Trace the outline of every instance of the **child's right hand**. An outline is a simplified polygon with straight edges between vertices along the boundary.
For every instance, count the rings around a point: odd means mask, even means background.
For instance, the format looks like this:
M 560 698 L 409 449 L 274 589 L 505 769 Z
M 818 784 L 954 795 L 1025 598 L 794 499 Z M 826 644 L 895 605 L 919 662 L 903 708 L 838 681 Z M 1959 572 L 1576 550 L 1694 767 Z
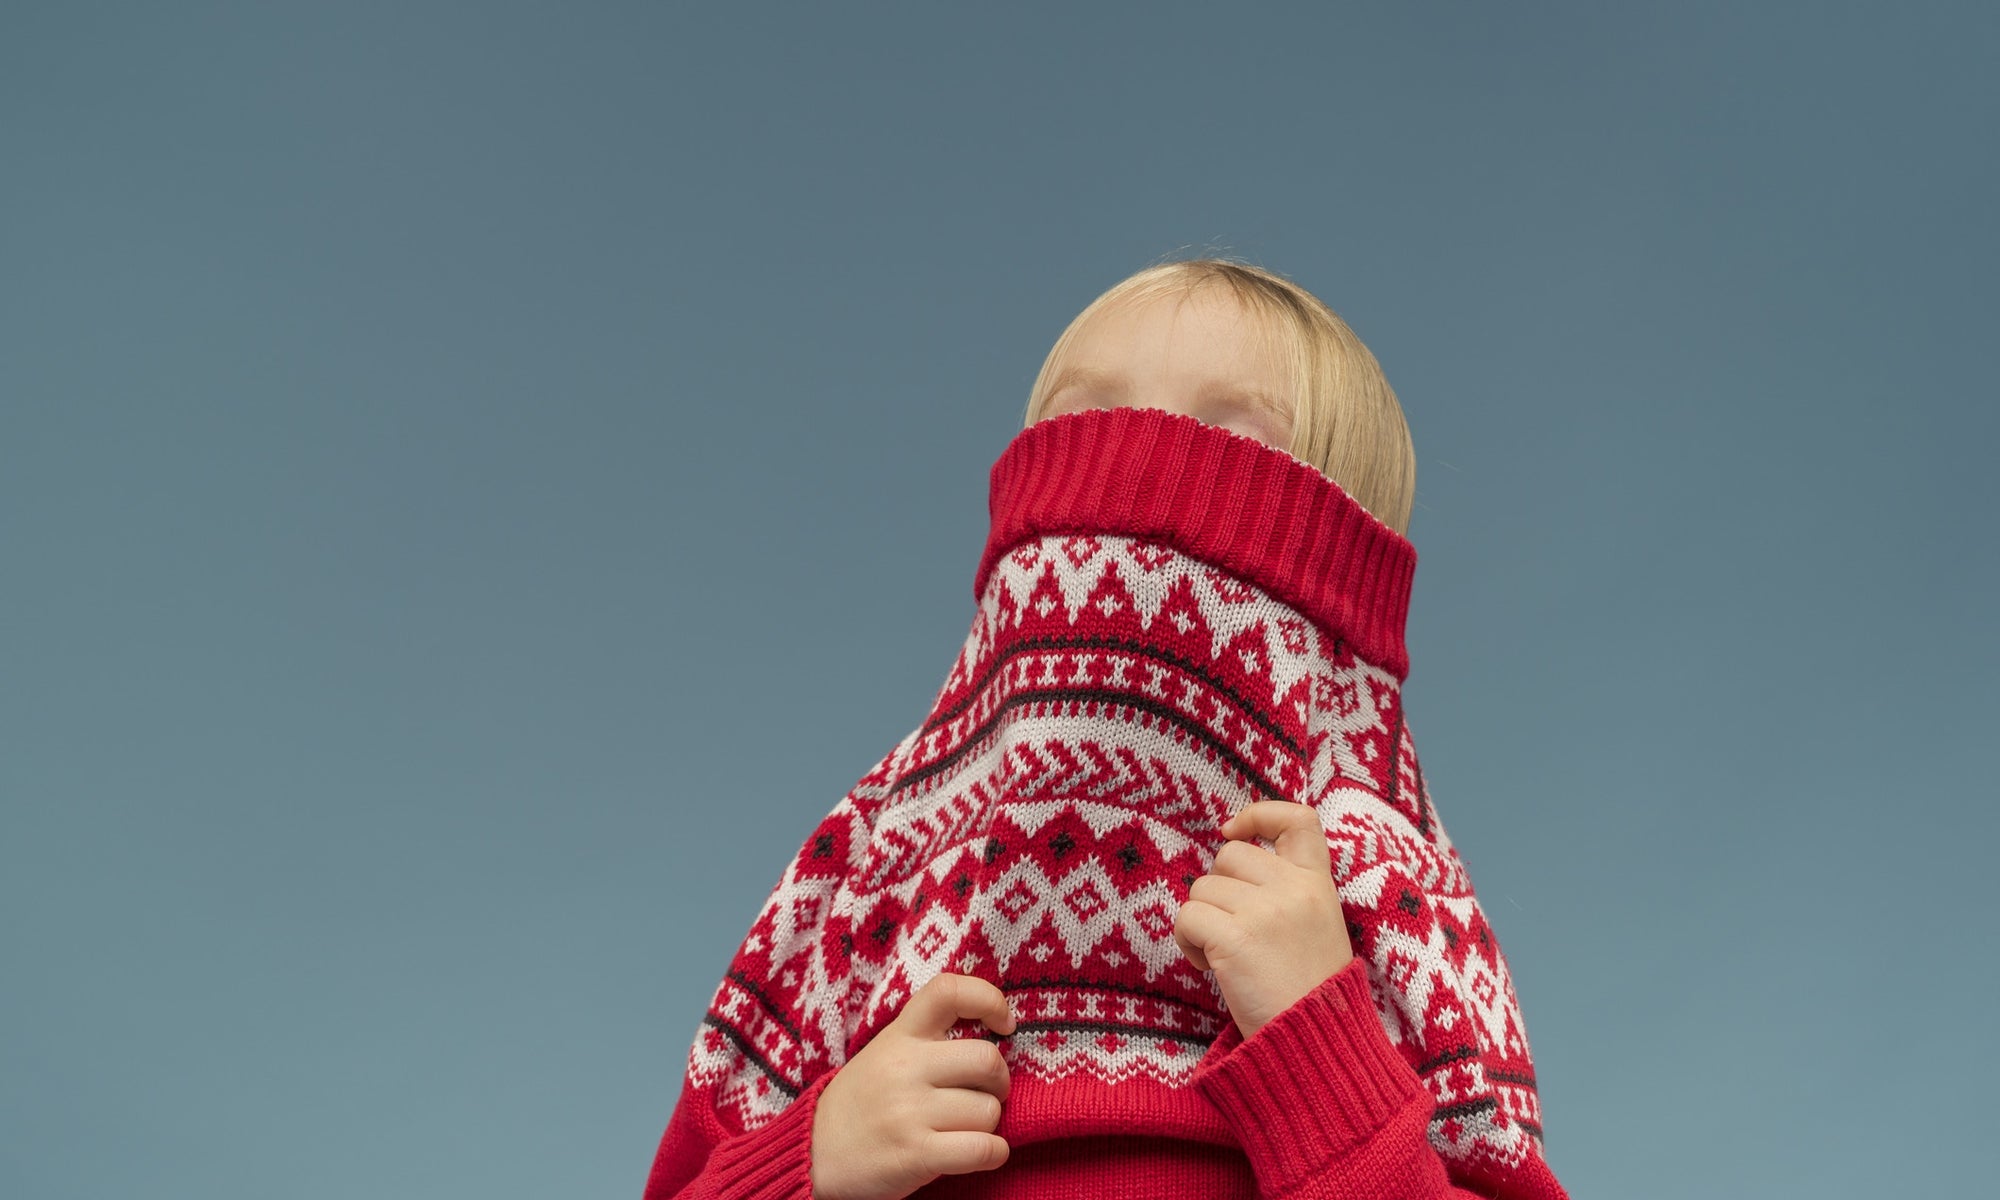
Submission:
M 813 1200 L 899 1200 L 941 1175 L 993 1170 L 1007 1162 L 1009 1145 L 994 1133 L 1010 1086 L 1008 1070 L 998 1045 L 984 1038 L 943 1036 L 962 1018 L 977 1018 L 988 1030 L 1011 1035 L 1015 1022 L 1003 992 L 992 983 L 973 976 L 943 972 L 925 984 L 861 1051 L 840 1067 L 820 1095 L 813 1123 L 810 1172 Z

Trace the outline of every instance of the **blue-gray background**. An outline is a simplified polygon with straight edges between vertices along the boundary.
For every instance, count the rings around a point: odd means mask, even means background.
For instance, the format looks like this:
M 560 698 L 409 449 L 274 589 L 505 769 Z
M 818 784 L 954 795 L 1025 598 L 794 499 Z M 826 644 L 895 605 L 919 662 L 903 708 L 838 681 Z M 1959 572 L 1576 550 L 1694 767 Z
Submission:
M 1990 1114 L 1995 560 L 1996 9 L 1989 5 L 1348 5 L 1263 15 L 1208 6 L 175 5 L 6 4 L 0 17 L 0 1129 L 0 1191 L 13 1198 L 639 1196 L 705 1002 L 763 898 L 808 829 L 925 712 L 969 624 L 987 481 L 1049 342 L 1091 296 L 1149 262 L 1213 250 L 1282 270 L 1330 302 L 1379 355 L 1408 412 L 1419 456 L 1408 704 L 1431 787 L 1512 964 L 1539 1072 L 1551 1163 L 1576 1197 L 1913 1196 L 1971 1189 Z

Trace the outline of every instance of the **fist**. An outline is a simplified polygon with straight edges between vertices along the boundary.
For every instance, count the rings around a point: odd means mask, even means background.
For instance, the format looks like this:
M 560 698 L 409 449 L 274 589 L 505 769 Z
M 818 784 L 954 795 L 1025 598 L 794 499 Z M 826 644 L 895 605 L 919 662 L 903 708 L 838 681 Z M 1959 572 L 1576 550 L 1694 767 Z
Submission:
M 1246 1039 L 1347 965 L 1354 958 L 1339 894 L 1332 875 L 1331 858 L 1317 808 L 1291 801 L 1259 800 L 1244 807 L 1220 826 L 1226 840 L 1214 858 L 1211 871 L 1195 880 L 1176 918 L 1173 935 L 1184 956 L 1197 970 L 1213 971 L 1230 1014 Z

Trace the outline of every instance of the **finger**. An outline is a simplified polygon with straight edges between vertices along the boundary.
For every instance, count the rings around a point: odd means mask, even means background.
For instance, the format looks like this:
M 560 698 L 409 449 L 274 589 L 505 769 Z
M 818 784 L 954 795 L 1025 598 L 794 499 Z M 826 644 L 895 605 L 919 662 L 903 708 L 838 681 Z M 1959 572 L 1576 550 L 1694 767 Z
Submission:
M 1256 899 L 1260 888 L 1259 884 L 1235 877 L 1213 873 L 1200 876 L 1190 888 L 1190 899 L 1196 899 L 1232 915 L 1241 913 Z M 1268 858 L 1268 852 L 1261 852 Z
M 919 1037 L 941 1040 L 960 1019 L 977 1019 L 990 1030 L 1003 1034 L 1012 1034 L 1014 1020 L 1004 993 L 993 983 L 975 976 L 952 973 L 941 973 L 922 986 L 898 1015 L 897 1022 L 908 1021 L 910 1030 Z
M 997 1044 L 983 1039 L 968 1038 L 942 1041 L 928 1047 L 922 1078 L 933 1087 L 977 1090 L 989 1092 L 1004 1101 L 1011 1092 L 1011 1080 L 1004 1053 Z
M 1174 932 L 1175 941 L 1186 959 L 1196 970 L 1205 971 L 1212 969 L 1201 948 L 1182 932 L 1177 922 Z
M 960 1131 L 933 1131 L 927 1135 L 919 1153 L 921 1167 L 927 1175 L 957 1175 L 996 1169 L 1008 1160 L 1010 1149 L 1006 1141 L 993 1133 L 974 1130 Z
M 1196 901 L 1189 900 L 1182 903 L 1176 913 L 1175 921 L 1171 931 L 1176 943 L 1183 955 L 1197 970 L 1206 971 L 1211 969 L 1202 945 L 1192 934 L 1192 930 L 1182 925 L 1189 904 Z
M 1229 914 L 1204 902 L 1191 900 L 1181 906 L 1176 918 L 1175 927 L 1176 937 L 1185 946 L 1191 944 L 1200 951 L 1203 962 L 1199 969 L 1210 970 L 1208 952 L 1220 945 L 1226 945 L 1233 937 L 1233 920 Z
M 1330 873 L 1331 859 L 1319 813 L 1311 806 L 1291 801 L 1261 800 L 1245 806 L 1224 823 L 1222 830 L 1230 839 L 1262 837 L 1272 842 L 1276 855 L 1288 862 Z
M 1265 848 L 1254 842 L 1233 840 L 1220 847 L 1213 861 L 1210 873 L 1257 884 L 1274 883 L 1294 867 L 1280 857 L 1274 850 Z
M 1262 797 L 1251 800 L 1222 822 L 1220 829 L 1226 836 L 1237 838 L 1272 837 L 1286 821 L 1302 811 L 1311 811 L 1309 807 L 1289 800 Z
M 1003 1105 L 999 1098 L 985 1091 L 959 1088 L 938 1088 L 931 1091 L 923 1106 L 924 1119 L 930 1128 L 942 1131 L 965 1130 L 994 1131 L 1002 1117 Z

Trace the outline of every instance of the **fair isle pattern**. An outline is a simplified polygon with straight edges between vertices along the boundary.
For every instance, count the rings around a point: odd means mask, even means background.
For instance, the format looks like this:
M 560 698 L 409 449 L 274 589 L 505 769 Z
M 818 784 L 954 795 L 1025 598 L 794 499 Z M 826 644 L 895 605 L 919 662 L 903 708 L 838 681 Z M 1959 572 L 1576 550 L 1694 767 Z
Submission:
M 1525 1030 L 1507 966 L 1425 787 L 1394 675 L 1356 656 L 1347 644 L 1254 585 L 1151 539 L 1084 533 L 1042 535 L 1008 551 L 988 579 L 972 629 L 924 724 L 903 739 L 824 820 L 770 894 L 698 1033 L 688 1061 L 690 1083 L 714 1085 L 734 1127 L 752 1129 L 783 1111 L 805 1082 L 866 1044 L 929 979 L 948 970 L 995 980 L 1016 1007 L 1017 1032 L 1002 1043 L 1017 1080 L 1121 1082 L 1141 1078 L 1180 1088 L 1229 1020 L 1213 977 L 1188 965 L 1171 935 L 1177 911 L 1223 841 L 1217 825 L 1260 794 L 1310 803 L 1319 812 L 1354 943 L 1386 1032 L 1436 1100 L 1429 1140 L 1470 1178 L 1503 1172 L 1540 1153 L 1540 1111 Z
M 915 738 L 913 733 L 873 766 L 814 829 L 772 888 L 711 999 L 688 1055 L 683 1091 L 710 1091 L 712 1112 L 733 1133 L 759 1128 L 787 1109 L 809 1081 L 847 1061 L 848 1034 L 839 1002 L 845 990 L 829 981 L 822 939 L 835 894 L 870 841 L 869 816 L 886 795 L 890 769 Z

